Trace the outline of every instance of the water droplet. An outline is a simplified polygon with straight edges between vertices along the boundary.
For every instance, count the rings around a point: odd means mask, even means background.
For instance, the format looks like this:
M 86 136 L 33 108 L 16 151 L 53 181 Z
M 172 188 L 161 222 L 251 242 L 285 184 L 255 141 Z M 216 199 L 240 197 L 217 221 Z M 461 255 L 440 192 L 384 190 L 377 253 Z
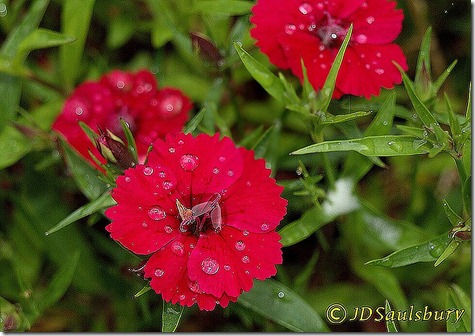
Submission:
M 284 299 L 285 293 L 281 291 L 279 292 L 278 293 L 278 297 L 282 299 L 283 297 Z
M 328 66 L 324 63 L 321 63 L 320 66 L 321 69 L 326 69 L 327 67 Z
M 375 68 L 375 73 L 379 75 L 380 75 L 384 74 L 385 70 L 381 68 L 377 68 L 376 70 Z
M 296 27 L 294 24 L 287 24 L 284 29 L 285 33 L 289 35 L 293 35 L 295 32 L 297 28 Z
M 376 57 L 381 58 L 382 55 L 381 52 L 377 52 L 376 55 Z
M 174 185 L 171 181 L 167 180 L 163 182 L 162 185 L 163 189 L 168 190 L 169 190 L 174 187 Z
M 233 177 L 234 173 L 232 170 L 228 170 L 227 175 L 231 177 L 232 175 Z
M 193 171 L 197 168 L 199 164 L 199 160 L 197 156 L 196 155 L 188 154 L 184 154 L 180 159 L 180 164 L 182 168 L 186 171 Z
M 215 174 L 218 174 L 219 172 L 219 170 L 216 166 L 213 170 L 214 175 Z
M 248 264 L 250 262 L 250 258 L 247 256 L 243 256 L 241 260 L 244 264 Z
M 356 36 L 356 42 L 361 43 L 359 44 L 363 44 L 367 42 L 367 36 L 364 34 L 360 34 Z
M 209 257 L 202 261 L 201 265 L 203 272 L 207 274 L 212 275 L 217 273 L 219 269 L 219 264 L 216 260 Z
M 164 210 L 159 207 L 155 206 L 157 207 L 153 207 L 148 210 L 148 215 L 151 219 L 156 221 L 164 219 L 166 216 L 166 214 Z
M 183 145 L 184 143 L 184 141 L 183 140 L 179 140 L 178 143 L 178 145 Z
M 154 275 L 158 277 L 162 277 L 164 274 L 164 270 L 158 268 L 154 271 Z
M 166 173 L 164 171 L 160 171 L 158 175 L 160 176 L 158 177 L 165 178 L 166 177 Z
M 183 256 L 184 252 L 184 246 L 181 242 L 175 241 L 177 242 L 172 243 L 171 248 L 172 252 L 176 255 L 179 256 Z
M 267 223 L 263 223 L 261 226 L 261 230 L 263 231 L 267 231 L 269 229 L 269 225 Z
M 306 3 L 304 3 L 299 6 L 299 10 L 301 13 L 305 15 L 311 12 L 312 12 L 313 8 L 310 4 Z
M 388 125 L 388 121 L 385 120 L 385 122 L 384 120 L 382 124 L 385 126 L 387 126 Z
M 218 160 L 220 161 L 218 162 L 224 162 L 226 159 L 226 157 L 222 156 L 220 156 Z
M 175 148 L 174 147 L 170 147 L 169 150 L 170 153 L 175 153 Z
M 189 289 L 193 292 L 199 294 L 203 293 L 202 292 L 199 285 L 197 281 L 189 281 L 187 285 L 188 285 Z
M 240 240 L 241 241 L 237 241 L 235 245 L 236 250 L 241 251 L 243 251 L 244 250 L 246 246 L 244 242 Z
M 142 224 L 143 227 L 147 227 L 148 226 L 146 222 L 144 221 Z
M 232 267 L 228 265 L 224 265 L 223 269 L 224 267 L 224 270 L 229 271 L 231 268 Z
M 320 3 L 317 3 L 316 7 L 320 10 L 324 9 L 324 4 L 322 2 L 318 2 Z
M 392 149 L 397 152 L 401 152 L 403 148 L 402 147 L 401 143 L 400 143 L 396 141 L 389 141 L 388 144 L 388 146 Z
M 320 45 L 318 49 L 320 50 L 318 51 L 324 51 L 325 50 L 325 46 L 323 45 L 324 44 Z
M 182 294 L 182 295 L 179 296 L 179 298 L 181 301 L 185 300 L 186 296 Z
M 78 106 L 75 110 L 75 114 L 79 116 L 81 116 L 84 112 L 83 108 L 79 107 Z
M 301 175 L 303 174 L 303 169 L 299 166 L 298 168 L 297 166 L 296 173 L 296 174 L 300 176 Z
M 130 182 L 131 181 L 130 177 L 125 177 L 125 182 Z
M 249 270 L 245 270 L 245 274 L 250 274 Z
M 169 226 L 165 226 L 164 229 L 167 234 L 171 233 L 173 230 L 174 229 Z
M 368 16 L 366 19 L 366 21 L 368 24 L 372 24 L 375 20 L 376 19 L 372 16 Z
M 7 6 L 3 3 L 1 3 L 0 6 L 0 17 L 5 17 L 7 14 Z
M 432 257 L 437 258 L 441 255 L 444 249 L 445 248 L 441 245 L 435 245 L 431 242 L 428 243 L 429 253 Z
M 368 70 L 369 70 L 371 66 L 369 65 L 371 64 L 365 64 L 365 68 Z
M 195 245 L 194 244 L 190 244 L 190 249 L 194 249 Z
M 248 236 L 249 235 L 249 231 L 245 230 L 244 229 L 243 234 L 244 236 Z
M 252 184 L 251 181 L 247 181 L 246 184 L 249 188 Z
M 152 167 L 146 166 L 145 168 L 144 166 L 143 173 L 144 175 L 149 176 L 153 174 L 154 170 Z

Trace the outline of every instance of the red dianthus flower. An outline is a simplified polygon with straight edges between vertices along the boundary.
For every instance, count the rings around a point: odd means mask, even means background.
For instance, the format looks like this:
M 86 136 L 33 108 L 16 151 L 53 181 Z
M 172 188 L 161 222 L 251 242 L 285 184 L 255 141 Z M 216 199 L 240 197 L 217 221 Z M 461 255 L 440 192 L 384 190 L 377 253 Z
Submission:
M 406 59 L 400 47 L 393 42 L 402 30 L 403 11 L 395 9 L 396 3 L 388 0 L 258 0 L 257 4 L 253 7 L 251 21 L 255 26 L 251 31 L 251 36 L 257 40 L 256 44 L 269 58 L 272 63 L 283 69 L 289 69 L 302 80 L 303 77 L 301 63 L 303 59 L 312 86 L 317 90 L 322 88 L 334 59 L 351 23 L 353 23 L 353 32 L 339 72 L 333 97 L 338 98 L 345 94 L 368 97 L 372 95 L 379 95 L 381 87 L 390 88 L 401 82 L 401 74 L 391 61 L 396 61 L 407 71 Z
M 167 133 L 175 134 L 181 131 L 188 118 L 188 114 L 192 107 L 191 100 L 178 90 L 173 88 L 157 89 L 157 82 L 153 74 L 145 70 L 134 73 L 115 70 L 101 77 L 99 81 L 87 81 L 78 86 L 66 101 L 62 111 L 53 124 L 53 128 L 64 136 L 69 143 L 83 156 L 93 164 L 88 152 L 88 149 L 105 164 L 105 161 L 80 127 L 77 121 L 81 121 L 94 129 L 99 128 L 103 130 L 108 129 L 113 133 L 124 139 L 120 122 L 120 118 L 127 122 L 135 137 L 139 158 L 144 157 L 150 144 L 158 138 L 164 138 Z
M 275 229 L 285 214 L 287 201 L 279 196 L 283 190 L 270 176 L 263 159 L 256 160 L 252 151 L 242 148 L 237 148 L 229 138 L 203 134 L 196 136 L 178 134 L 155 142 L 146 164 L 127 169 L 117 180 L 117 185 L 112 194 L 118 205 L 108 209 L 105 214 L 113 221 L 106 228 L 111 237 L 136 254 L 150 256 L 144 267 L 144 276 L 151 279 L 150 286 L 167 301 L 187 306 L 197 303 L 200 309 L 213 310 L 216 304 L 226 307 L 230 301 L 236 301 L 240 294 L 251 289 L 254 278 L 262 280 L 276 274 L 275 265 L 282 262 L 280 238 Z

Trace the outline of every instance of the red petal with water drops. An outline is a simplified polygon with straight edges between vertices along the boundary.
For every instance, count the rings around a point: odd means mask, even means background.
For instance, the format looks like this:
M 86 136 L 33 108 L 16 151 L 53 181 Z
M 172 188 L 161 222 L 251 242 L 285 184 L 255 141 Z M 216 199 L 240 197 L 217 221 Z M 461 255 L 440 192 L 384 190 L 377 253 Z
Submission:
M 226 137 L 220 140 L 218 133 L 212 137 L 205 134 L 198 135 L 195 139 L 191 134 L 180 134 L 176 137 L 168 136 L 165 141 L 159 140 L 154 144 L 154 149 L 149 156 L 149 162 L 159 162 L 167 165 L 175 174 L 179 183 L 178 189 L 183 198 L 179 200 L 187 207 L 190 208 L 195 205 L 207 201 L 212 197 L 214 193 L 219 193 L 230 186 L 241 176 L 243 169 L 243 163 L 241 154 L 230 139 Z M 190 158 L 193 158 L 193 163 L 189 163 Z M 189 197 L 192 192 L 194 198 Z
M 401 74 L 392 61 L 399 63 L 404 70 L 408 69 L 405 57 L 400 47 L 394 43 L 387 45 L 356 45 L 347 50 L 340 72 L 337 78 L 337 87 L 343 92 L 359 96 L 364 96 L 369 99 L 371 95 L 379 95 L 381 87 L 386 88 L 391 88 L 396 84 L 401 83 L 402 79 Z

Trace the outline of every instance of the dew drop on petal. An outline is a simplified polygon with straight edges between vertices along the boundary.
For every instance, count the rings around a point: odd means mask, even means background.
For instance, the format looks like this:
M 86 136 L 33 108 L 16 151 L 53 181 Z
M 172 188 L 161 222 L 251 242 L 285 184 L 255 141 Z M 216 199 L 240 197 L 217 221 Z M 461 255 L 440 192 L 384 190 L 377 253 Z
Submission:
M 267 231 L 269 229 L 269 225 L 267 223 L 263 223 L 261 226 L 261 230 L 263 231 Z
M 176 241 L 171 245 L 171 249 L 174 254 L 178 256 L 183 256 L 184 252 L 184 245 L 180 242 Z
M 125 182 L 130 182 L 131 181 L 130 177 L 125 177 Z
M 325 50 L 325 46 L 323 45 L 324 44 L 320 45 L 318 49 L 320 50 L 318 51 L 324 51 Z
M 151 208 L 148 211 L 148 215 L 151 219 L 156 221 L 164 219 L 166 216 L 166 214 L 164 210 L 159 207 L 156 206 Z
M 177 143 L 179 144 L 177 145 L 183 145 L 184 143 L 184 141 L 183 140 L 179 140 Z
M 313 8 L 310 4 L 306 3 L 304 3 L 299 6 L 299 10 L 301 13 L 305 15 L 311 12 L 312 12 Z
M 322 2 L 318 2 L 320 3 L 317 3 L 316 7 L 320 10 L 324 9 L 324 4 Z
M 194 249 L 195 245 L 194 244 L 190 244 L 190 249 Z
M 163 182 L 162 185 L 163 189 L 168 190 L 169 190 L 174 187 L 174 184 L 170 181 L 167 180 Z
M 228 271 L 232 268 L 231 267 L 230 265 L 224 265 L 223 269 L 224 267 L 224 270 Z
M 164 229 L 167 234 L 171 233 L 173 230 L 170 226 L 165 226 Z
M 160 171 L 158 175 L 160 175 L 158 176 L 162 178 L 166 177 L 166 173 L 164 171 Z
M 189 281 L 187 285 L 188 285 L 189 289 L 193 292 L 199 294 L 203 293 L 202 292 L 199 285 L 197 281 Z
M 378 69 L 375 69 L 375 73 L 377 73 L 379 75 L 385 74 L 383 73 L 385 72 L 384 69 L 380 68 L 376 68 Z
M 249 231 L 245 230 L 244 229 L 243 234 L 244 236 L 248 236 L 249 235 Z
M 231 177 L 232 176 L 234 175 L 234 171 L 230 170 L 228 170 L 227 175 Z
M 241 251 L 243 251 L 244 250 L 246 246 L 244 242 L 240 240 L 241 241 L 237 241 L 235 245 L 236 250 Z
M 143 173 L 144 175 L 149 176 L 153 174 L 154 170 L 152 167 L 146 166 L 145 168 L 144 166 Z
M 251 181 L 247 181 L 246 184 L 249 188 L 252 184 Z
M 175 148 L 174 147 L 170 147 L 169 150 L 170 153 L 175 153 Z
M 368 16 L 366 19 L 366 21 L 368 24 L 372 24 L 375 20 L 376 19 L 372 16 Z
M 213 170 L 214 175 L 215 174 L 218 174 L 219 172 L 219 170 L 216 166 Z
M 182 295 L 179 296 L 179 298 L 181 301 L 185 300 L 186 296 L 182 294 Z
M 75 114 L 79 116 L 81 116 L 84 112 L 83 108 L 79 107 L 78 106 L 75 110 Z
M 249 274 L 251 273 L 247 270 L 246 269 L 245 274 Z
M 382 55 L 381 52 L 377 52 L 376 55 L 376 57 L 381 58 Z
M 359 44 L 363 44 L 367 42 L 367 36 L 364 34 L 360 34 L 356 36 L 356 42 L 361 43 Z
M 371 66 L 369 65 L 371 64 L 365 64 L 365 68 L 368 70 L 369 70 Z
M 208 257 L 209 258 L 205 258 L 202 262 L 201 265 L 203 272 L 207 274 L 212 275 L 217 273 L 219 269 L 219 264 L 215 259 Z
M 226 159 L 226 157 L 222 156 L 220 156 L 218 160 L 220 161 L 218 162 L 224 162 Z
M 285 33 L 289 35 L 293 35 L 295 32 L 297 28 L 296 27 L 294 24 L 287 24 L 284 29 Z
M 243 256 L 241 260 L 244 264 L 248 264 L 250 262 L 250 258 L 247 256 Z
M 196 155 L 188 154 L 184 154 L 180 159 L 180 164 L 182 168 L 186 171 L 193 171 L 197 168 L 199 164 L 199 160 L 197 156 Z
M 323 63 L 321 63 L 320 66 L 321 69 L 326 69 L 327 67 L 327 65 Z
M 155 268 L 154 274 L 155 276 L 160 277 L 164 275 L 164 270 L 157 268 L 156 270 Z
M 144 221 L 142 224 L 143 227 L 147 227 L 148 226 L 146 222 Z

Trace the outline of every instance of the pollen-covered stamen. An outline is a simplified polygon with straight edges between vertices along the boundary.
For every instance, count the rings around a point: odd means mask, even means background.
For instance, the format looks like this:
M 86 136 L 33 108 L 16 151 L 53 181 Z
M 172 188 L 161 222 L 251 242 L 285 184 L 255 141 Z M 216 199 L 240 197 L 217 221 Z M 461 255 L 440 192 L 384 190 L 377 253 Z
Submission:
M 216 230 L 220 230 L 222 224 L 221 209 L 218 203 L 221 198 L 221 194 L 215 193 L 209 201 L 198 204 L 190 209 L 186 208 L 177 198 L 176 202 L 178 211 L 182 220 L 180 224 L 180 232 L 187 232 L 187 226 L 195 224 L 192 228 L 193 233 L 197 235 L 206 229 L 205 222 L 210 217 L 212 226 Z
M 317 34 L 321 39 L 324 46 L 329 47 L 338 41 L 338 37 L 346 35 L 347 29 L 343 28 L 338 20 L 333 19 L 329 13 L 325 11 L 324 13 L 327 18 L 327 23 L 323 25 L 317 30 Z

